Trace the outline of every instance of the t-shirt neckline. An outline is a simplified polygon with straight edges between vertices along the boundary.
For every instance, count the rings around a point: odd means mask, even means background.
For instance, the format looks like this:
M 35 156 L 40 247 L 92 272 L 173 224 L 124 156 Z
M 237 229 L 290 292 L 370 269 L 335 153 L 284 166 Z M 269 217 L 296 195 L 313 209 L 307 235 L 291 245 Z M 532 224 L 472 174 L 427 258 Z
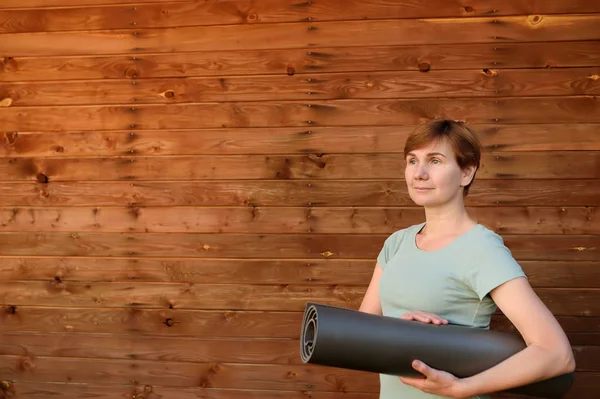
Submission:
M 475 230 L 483 226 L 479 223 L 478 223 L 470 229 L 457 237 L 446 245 L 438 249 L 430 251 L 424 250 L 418 247 L 416 242 L 416 238 L 418 234 L 423 228 L 427 224 L 424 222 L 417 226 L 412 235 L 412 241 L 411 239 L 413 249 L 420 253 L 429 254 L 433 254 L 438 253 L 450 247 L 454 246 L 456 242 L 461 240 Z

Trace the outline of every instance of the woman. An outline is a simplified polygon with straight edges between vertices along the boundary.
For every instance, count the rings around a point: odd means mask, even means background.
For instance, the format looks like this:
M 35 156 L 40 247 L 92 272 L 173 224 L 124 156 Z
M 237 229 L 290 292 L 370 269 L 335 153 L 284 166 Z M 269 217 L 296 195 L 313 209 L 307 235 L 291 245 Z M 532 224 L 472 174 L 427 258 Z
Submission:
M 407 139 L 404 152 L 406 161 L 405 176 L 410 198 L 425 210 L 426 221 L 395 232 L 387 238 L 377 260 L 370 284 L 360 307 L 360 311 L 428 323 L 441 324 L 451 323 L 476 328 L 489 328 L 490 317 L 498 307 L 517 328 L 527 345 L 525 349 L 486 371 L 467 378 L 460 379 L 442 370 L 436 370 L 416 359 L 412 366 L 423 375 L 422 379 L 380 375 L 380 399 L 487 398 L 489 394 L 574 371 L 575 362 L 569 341 L 555 318 L 531 288 L 526 276 L 505 245 L 501 237 L 474 220 L 467 213 L 464 202 L 480 164 L 480 144 L 474 132 L 466 124 L 444 120 L 420 126 Z

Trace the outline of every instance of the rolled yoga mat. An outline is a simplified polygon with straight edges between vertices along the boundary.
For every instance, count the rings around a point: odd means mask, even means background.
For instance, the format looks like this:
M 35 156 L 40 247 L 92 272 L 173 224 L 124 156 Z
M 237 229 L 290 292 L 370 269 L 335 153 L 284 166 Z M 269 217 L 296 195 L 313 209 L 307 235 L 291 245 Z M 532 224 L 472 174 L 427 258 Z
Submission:
M 471 376 L 490 368 L 525 348 L 526 344 L 519 336 L 491 330 L 454 325 L 436 325 L 365 313 L 354 310 L 308 302 L 305 309 L 301 333 L 301 358 L 304 363 L 400 376 L 423 376 L 411 367 L 412 361 L 417 359 L 434 368 L 448 372 L 460 378 Z M 575 374 L 569 373 L 556 377 L 505 391 L 514 393 L 552 399 L 560 398 L 569 390 Z

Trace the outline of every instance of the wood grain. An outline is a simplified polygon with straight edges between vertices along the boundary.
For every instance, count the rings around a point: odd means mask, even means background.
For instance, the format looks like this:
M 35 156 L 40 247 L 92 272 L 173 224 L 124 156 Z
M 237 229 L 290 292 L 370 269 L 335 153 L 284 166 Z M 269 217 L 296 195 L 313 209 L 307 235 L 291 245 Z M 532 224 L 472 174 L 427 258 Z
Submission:
M 11 388 L 11 398 L 27 398 L 37 395 L 47 395 L 61 399 L 78 399 L 82 397 L 92 396 L 99 399 L 120 398 L 144 398 L 148 393 L 159 398 L 168 398 L 175 397 L 183 399 L 196 399 L 200 397 L 206 399 L 261 399 L 267 397 L 277 399 L 288 398 L 301 399 L 307 396 L 317 399 L 334 399 L 340 396 L 340 392 L 312 391 L 307 390 L 299 391 L 247 390 L 241 390 L 206 388 L 173 388 L 129 383 L 125 385 L 113 384 L 109 385 L 81 383 L 52 383 L 32 382 L 22 383 L 18 380 Z M 348 399 L 377 399 L 379 393 L 357 392 L 343 392 L 344 397 Z M 589 389 L 582 384 L 577 387 L 581 399 L 589 399 Z M 521 399 L 521 397 L 504 394 L 491 395 L 491 399 Z M 585 378 L 589 387 L 593 383 L 592 378 L 596 376 L 578 373 L 578 378 Z
M 212 78 L 177 78 L 132 80 L 123 79 L 84 81 L 62 81 L 15 83 L 5 85 L 0 90 L 0 98 L 14 106 L 99 105 L 110 104 L 161 104 L 233 101 L 369 99 L 481 97 L 500 97 L 593 95 L 600 94 L 600 67 L 590 68 L 557 69 L 537 70 L 489 69 L 450 71 L 431 71 L 425 74 L 415 71 L 375 72 L 369 73 L 299 74 L 291 76 L 247 76 Z
M 42 157 L 55 156 L 66 157 L 109 156 L 202 155 L 229 155 L 314 153 L 319 154 L 340 153 L 355 154 L 402 153 L 404 142 L 416 126 L 412 125 L 392 126 L 364 126 L 296 128 L 275 128 L 191 130 L 114 131 L 64 132 L 57 134 L 45 132 L 5 132 L 0 140 L 0 157 Z M 472 124 L 473 128 L 478 132 L 484 152 L 525 151 L 555 151 L 600 150 L 600 142 L 597 138 L 598 124 L 533 124 L 513 125 L 491 124 Z
M 48 8 L 9 10 L 0 12 L 0 19 L 3 23 L 0 33 L 28 32 L 79 31 L 84 25 L 87 30 L 131 29 L 133 22 L 137 28 L 152 28 L 228 24 L 249 24 L 306 21 L 338 21 L 375 19 L 448 17 L 466 17 L 494 15 L 564 13 L 570 14 L 577 13 L 600 12 L 600 8 L 593 2 L 579 1 L 570 3 L 566 1 L 554 2 L 551 7 L 541 1 L 525 4 L 521 1 L 481 1 L 469 2 L 470 6 L 460 7 L 456 3 L 439 0 L 425 4 L 416 4 L 408 1 L 391 3 L 384 0 L 372 1 L 366 4 L 357 0 L 325 0 L 317 2 L 298 3 L 293 0 L 264 0 L 258 3 L 249 1 L 230 0 L 217 3 L 182 1 L 153 4 L 119 5 L 87 7 L 77 7 L 77 3 L 69 4 L 70 8 Z
M 1 35 L 0 57 L 123 54 L 137 53 L 178 52 L 251 49 L 256 50 L 291 48 L 352 46 L 391 45 L 419 45 L 424 44 L 534 42 L 598 40 L 597 26 L 600 21 L 600 14 L 583 14 L 579 15 L 545 15 L 435 19 L 411 19 L 265 24 L 255 24 L 165 28 L 64 32 L 8 33 Z M 39 45 L 40 41 L 47 43 L 44 47 Z
M 216 339 L 208 337 L 204 338 L 156 337 L 123 336 L 88 334 L 18 334 L 0 334 L 0 350 L 3 355 L 26 356 L 93 358 L 103 359 L 144 360 L 176 362 L 221 363 L 289 364 L 302 364 L 299 352 L 300 344 L 298 339 Z M 584 359 L 595 352 L 593 346 L 590 350 L 583 347 L 580 351 Z
M 404 178 L 405 160 L 401 154 L 367 154 L 247 155 L 168 156 L 99 158 L 21 158 L 0 160 L 0 181 L 81 181 L 102 181 L 125 180 L 151 181 L 170 180 L 258 180 L 262 179 L 271 180 L 315 179 L 320 180 L 391 179 Z M 483 179 L 591 179 L 600 178 L 600 152 L 596 151 L 574 152 L 543 152 L 489 153 L 482 156 L 481 165 L 477 172 L 477 177 Z
M 74 256 L 143 257 L 241 258 L 286 259 L 298 258 L 315 259 L 375 259 L 388 235 L 372 234 L 269 234 L 265 235 L 247 234 L 142 233 L 124 234 L 97 233 L 0 233 L 0 254 L 8 256 Z M 600 235 L 504 235 L 505 245 L 511 249 L 514 257 L 523 260 L 564 260 L 597 261 L 600 250 Z
M 114 4 L 122 4 L 127 2 L 120 0 L 3 0 L 0 6 L 1 9 L 35 8 L 68 7 L 90 5 L 99 5 L 103 4 L 107 5 Z M 160 3 L 165 1 L 163 0 L 136 0 L 130 4 L 153 3 Z
M 292 340 L 270 339 L 265 340 L 247 339 L 208 339 L 149 337 L 126 337 L 89 334 L 21 334 L 0 334 L 0 350 L 3 355 L 30 357 L 68 357 L 94 359 L 148 360 L 157 362 L 236 363 L 302 365 L 299 350 L 300 344 L 297 339 Z M 600 346 L 577 346 L 573 347 L 577 365 L 577 371 L 600 371 L 600 367 L 594 360 L 600 356 Z
M 89 308 L 33 307 L 9 305 L 4 308 L 1 316 L 0 333 L 27 332 L 67 332 L 88 333 L 92 332 L 125 335 L 134 334 L 138 336 L 195 336 L 199 335 L 218 337 L 247 337 L 298 338 L 297 326 L 302 323 L 302 312 L 229 312 L 159 309 L 119 308 Z M 496 328 L 510 332 L 513 327 L 503 316 L 495 317 Z M 581 318 L 575 318 L 581 328 Z M 38 320 L 42 320 L 44 328 L 40 327 Z
M 305 207 L 340 206 L 360 207 L 367 206 L 415 206 L 407 192 L 406 184 L 403 180 L 355 181 L 232 181 L 177 182 L 94 182 L 6 183 L 0 182 L 0 206 L 130 206 L 134 207 L 149 206 L 297 206 Z M 563 180 L 476 180 L 465 201 L 467 206 L 597 206 L 600 189 L 595 179 L 584 180 L 572 178 L 567 186 Z
M 5 378 L 31 382 L 51 381 L 56 382 L 102 382 L 108 385 L 129 383 L 133 380 L 140 384 L 176 387 L 198 387 L 248 389 L 291 390 L 343 391 L 374 392 L 379 386 L 377 375 L 372 373 L 367 379 L 362 372 L 337 369 L 325 369 L 318 366 L 304 365 L 239 364 L 221 363 L 178 363 L 164 361 L 160 362 L 136 360 L 112 360 L 94 359 L 0 356 L 0 371 Z
M 389 234 L 413 224 L 420 223 L 425 220 L 423 209 L 415 207 L 329 207 L 319 208 L 297 207 L 57 207 L 47 206 L 43 207 L 26 207 L 0 208 L 0 232 L 92 232 L 115 233 L 138 232 L 163 233 L 238 233 L 273 234 L 282 232 L 293 233 L 316 233 Z M 600 234 L 600 225 L 597 219 L 598 207 L 467 207 L 470 216 L 498 234 Z
M 383 1 L 374 1 L 369 4 L 354 2 L 345 3 L 338 0 L 325 0 L 315 4 L 303 4 L 299 6 L 288 0 L 272 0 L 263 2 L 276 10 L 279 8 L 296 6 L 295 13 L 301 13 L 307 8 L 315 14 L 326 11 L 334 6 L 337 13 L 344 12 L 349 13 L 356 12 L 356 10 L 347 10 L 341 5 L 352 4 L 354 8 L 359 5 L 364 8 L 364 12 L 355 14 L 363 18 L 368 11 L 382 13 L 385 9 L 389 14 L 381 14 L 389 16 L 391 12 L 398 12 L 398 18 L 410 13 L 414 16 L 421 17 L 434 13 L 447 12 L 454 16 L 461 16 L 484 15 L 488 14 L 501 15 L 513 13 L 572 13 L 595 12 L 599 9 L 596 4 L 580 0 L 571 2 L 562 0 L 552 2 L 550 7 L 547 2 L 537 0 L 524 2 L 520 0 L 494 1 L 473 0 L 470 7 L 459 8 L 453 2 L 432 1 L 430 7 L 424 7 L 419 4 L 414 4 L 409 1 L 400 1 L 394 2 L 394 7 L 390 8 L 389 4 Z M 111 0 L 21 0 L 4 0 L 0 6 L 0 9 L 68 7 L 77 7 L 95 5 L 113 5 L 127 3 L 123 1 Z M 248 6 L 249 1 L 245 0 L 232 2 L 223 0 L 218 3 L 231 5 L 235 4 L 239 7 Z M 165 0 L 136 0 L 134 4 L 163 3 Z M 254 4 L 255 7 L 259 7 L 263 4 Z
M 354 260 L 332 259 L 323 260 L 243 259 L 127 258 L 123 259 L 105 258 L 62 258 L 4 257 L 0 259 L 0 281 L 28 281 L 35 280 L 63 282 L 170 282 L 213 284 L 295 284 L 330 285 L 349 285 L 366 286 L 370 280 L 375 262 L 374 260 Z M 522 261 L 517 259 L 527 276 L 531 285 L 536 288 L 596 288 L 600 279 L 600 262 L 587 261 Z
M 105 385 L 130 383 L 133 379 L 138 384 L 153 386 L 249 389 L 306 390 L 343 392 L 347 391 L 362 392 L 376 392 L 379 388 L 379 380 L 377 374 L 309 365 L 268 365 L 217 363 L 190 363 L 156 362 L 136 360 L 117 360 L 56 358 L 38 357 L 34 359 L 29 357 L 2 356 L 2 364 L 7 364 L 0 369 L 7 378 L 30 382 L 52 381 L 59 382 L 75 381 L 93 383 L 102 380 Z M 584 372 L 579 373 L 565 399 L 593 399 L 593 395 L 587 394 L 599 377 L 600 373 Z
M 222 311 L 205 311 L 163 308 L 159 309 L 146 309 L 131 305 L 125 308 L 86 308 L 79 305 L 70 307 L 28 306 L 5 305 L 0 312 L 0 332 L 54 332 L 99 333 L 140 336 L 191 337 L 276 338 L 298 338 L 298 328 L 302 320 L 302 312 L 282 312 Z M 578 319 L 580 329 L 587 326 L 581 326 Z
M 357 308 L 364 295 L 365 287 L 354 287 L 295 285 L 282 284 L 257 286 L 236 284 L 223 285 L 140 283 L 74 283 L 51 281 L 47 282 L 1 282 L 2 292 L 1 296 L 3 305 L 14 306 L 28 306 L 37 305 L 70 307 L 75 306 L 100 307 L 165 308 L 173 307 L 179 309 L 212 310 L 240 310 L 285 311 L 289 310 L 302 311 L 309 300 L 332 305 Z
M 206 311 L 164 308 L 160 309 L 146 309 L 135 306 L 129 306 L 125 308 L 82 307 L 78 305 L 72 307 L 24 306 L 8 305 L 0 310 L 0 333 L 26 333 L 97 333 L 119 335 L 181 337 L 260 338 L 279 338 L 298 339 L 298 327 L 302 321 L 303 312 L 277 311 L 264 312 L 250 311 Z M 600 331 L 600 317 L 556 316 L 561 326 L 570 336 L 581 335 L 597 338 Z M 492 328 L 499 331 L 518 333 L 511 322 L 503 314 L 494 314 L 491 323 Z M 597 341 L 590 341 L 589 345 L 596 345 Z M 584 341 L 577 344 L 585 345 Z
M 367 47 L 315 47 L 292 49 L 247 50 L 198 52 L 155 54 L 139 54 L 133 51 L 128 55 L 70 57 L 66 56 L 40 57 L 8 56 L 0 60 L 0 75 L 5 82 L 34 81 L 105 79 L 138 79 L 155 78 L 207 76 L 256 75 L 270 74 L 285 75 L 342 72 L 404 71 L 474 69 L 596 67 L 600 64 L 600 41 L 569 41 L 546 43 L 432 44 L 412 45 L 371 45 Z
M 393 232 L 424 220 L 423 210 L 409 198 L 403 173 L 403 143 L 416 125 L 440 118 L 464 120 L 479 131 L 484 150 L 481 169 L 466 201 L 467 210 L 477 220 L 500 235 L 525 272 L 532 287 L 565 330 L 578 362 L 575 384 L 565 399 L 596 399 L 600 374 L 600 231 L 596 216 L 600 195 L 600 101 L 600 3 L 583 0 L 474 0 L 467 3 L 437 0 L 421 5 L 412 1 L 298 0 L 123 0 L 3 0 L 0 5 L 0 357 L 0 397 L 106 398 L 303 399 L 377 399 L 378 375 L 304 365 L 299 358 L 298 330 L 306 302 L 311 301 L 356 309 L 360 305 L 384 240 Z M 500 309 L 492 317 L 491 329 L 520 334 Z M 503 393 L 492 398 L 519 399 Z
M 270 127 L 359 126 L 410 124 L 414 125 L 441 118 L 460 119 L 472 123 L 600 123 L 600 102 L 596 96 L 576 97 L 532 97 L 496 99 L 488 98 L 455 99 L 451 101 L 431 99 L 328 100 L 330 101 L 217 103 L 125 106 L 99 106 L 79 107 L 73 106 L 51 107 L 0 107 L 0 117 L 4 122 L 4 131 L 118 130 L 125 129 L 179 129 L 249 127 Z
M 2 304 L 6 306 L 35 306 L 43 303 L 46 306 L 72 307 L 76 306 L 97 307 L 166 308 L 173 307 L 179 309 L 216 310 L 303 311 L 307 302 L 316 302 L 336 306 L 358 308 L 366 290 L 366 286 L 327 286 L 306 284 L 302 285 L 279 284 L 258 286 L 237 284 L 231 285 L 224 284 L 214 285 L 169 283 L 78 283 L 52 280 L 48 282 L 0 282 Z M 584 316 L 600 316 L 600 289 L 572 289 L 536 288 L 536 293 L 555 315 Z
M 123 399 L 145 399 L 149 393 L 151 398 L 206 399 L 263 399 L 267 397 L 275 399 L 304 399 L 308 395 L 315 399 L 334 399 L 340 396 L 338 392 L 315 391 L 255 390 L 222 389 L 210 388 L 189 388 L 179 387 L 173 388 L 139 384 L 134 381 L 123 385 L 117 384 L 106 385 L 100 381 L 96 383 L 40 382 L 27 382 L 19 380 L 12 384 L 9 390 L 11 399 L 26 399 L 37 396 L 47 396 L 62 399 L 79 399 L 83 397 L 93 397 L 99 399 L 112 399 L 116 398 Z M 377 399 L 378 393 L 350 392 L 344 392 L 344 398 L 351 399 Z M 520 399 L 518 398 L 502 398 L 506 399 Z

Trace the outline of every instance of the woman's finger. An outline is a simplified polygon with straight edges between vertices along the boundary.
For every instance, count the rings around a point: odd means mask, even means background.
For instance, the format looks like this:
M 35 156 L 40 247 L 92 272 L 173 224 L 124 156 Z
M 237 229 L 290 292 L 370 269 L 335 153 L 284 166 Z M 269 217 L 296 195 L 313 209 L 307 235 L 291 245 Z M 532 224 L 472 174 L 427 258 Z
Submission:
M 429 322 L 431 322 L 437 324 L 446 324 L 447 320 L 438 316 L 437 315 L 425 312 L 419 312 L 419 315 Z
M 402 319 L 407 320 L 412 320 L 419 321 L 425 323 L 431 323 L 439 325 L 440 324 L 447 324 L 447 320 L 438 316 L 434 314 L 429 313 L 420 311 L 411 311 L 413 312 L 408 312 L 399 317 Z
M 420 316 L 413 312 L 408 312 L 404 314 L 399 318 L 401 318 L 407 320 L 418 320 L 419 317 Z

